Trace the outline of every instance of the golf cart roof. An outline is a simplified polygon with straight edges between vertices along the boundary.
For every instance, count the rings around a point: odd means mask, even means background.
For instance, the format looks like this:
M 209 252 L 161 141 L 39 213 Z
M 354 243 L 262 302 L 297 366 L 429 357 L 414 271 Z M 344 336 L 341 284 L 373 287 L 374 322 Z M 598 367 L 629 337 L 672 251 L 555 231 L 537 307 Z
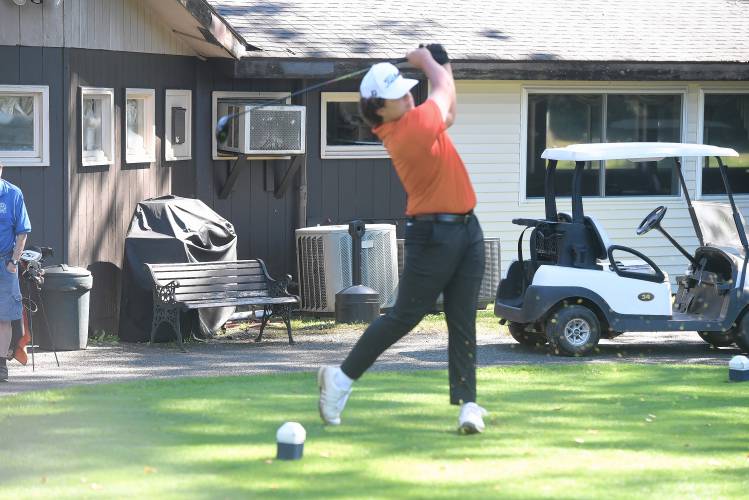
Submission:
M 581 161 L 613 160 L 619 159 L 656 161 L 666 157 L 707 156 L 739 156 L 734 149 L 701 144 L 672 143 L 658 142 L 629 142 L 627 143 L 605 143 L 575 144 L 560 148 L 547 148 L 540 156 L 545 159 L 558 160 Z

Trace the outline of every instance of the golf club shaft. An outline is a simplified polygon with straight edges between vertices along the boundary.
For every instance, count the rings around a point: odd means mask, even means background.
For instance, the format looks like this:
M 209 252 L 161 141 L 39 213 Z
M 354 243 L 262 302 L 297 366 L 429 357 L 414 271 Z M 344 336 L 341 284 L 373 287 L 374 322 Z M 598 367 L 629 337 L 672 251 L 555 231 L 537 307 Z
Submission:
M 222 117 L 225 126 L 229 120 L 236 118 L 249 112 L 256 109 L 283 103 L 288 99 L 305 93 L 314 90 L 321 88 L 334 83 L 345 80 L 366 72 L 371 68 L 367 67 L 317 84 L 312 85 L 291 93 L 281 98 L 271 101 L 255 105 L 247 108 L 243 111 Z M 391 62 L 394 64 L 402 64 L 408 60 L 405 58 L 400 58 Z M 217 125 L 217 126 L 221 123 L 221 119 Z M 216 133 L 220 132 L 217 128 Z

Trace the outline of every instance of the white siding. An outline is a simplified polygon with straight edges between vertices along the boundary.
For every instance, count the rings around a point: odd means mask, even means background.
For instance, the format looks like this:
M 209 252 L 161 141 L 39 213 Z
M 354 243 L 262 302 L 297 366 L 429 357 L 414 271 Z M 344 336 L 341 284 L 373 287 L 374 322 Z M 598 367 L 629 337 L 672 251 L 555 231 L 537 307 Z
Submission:
M 686 91 L 684 135 L 685 142 L 698 142 L 700 88 L 722 88 L 749 89 L 749 84 L 679 83 L 668 82 L 620 83 L 471 81 L 458 81 L 457 85 L 458 97 L 457 120 L 449 132 L 468 169 L 478 196 L 477 212 L 487 237 L 499 237 L 501 241 L 502 272 L 506 273 L 511 262 L 517 258 L 517 240 L 522 228 L 511 223 L 513 217 L 542 218 L 544 214 L 543 200 L 525 200 L 523 195 L 525 143 L 522 120 L 523 112 L 523 89 L 527 87 L 588 87 L 613 89 L 660 88 Z M 697 243 L 683 197 L 650 197 L 621 199 L 584 198 L 585 214 L 592 214 L 603 224 L 612 242 L 636 248 L 649 256 L 672 277 L 685 271 L 687 262 L 669 242 L 655 230 L 641 237 L 635 236 L 635 229 L 646 215 L 659 204 L 669 207 L 663 226 L 689 251 L 693 251 Z M 693 157 L 685 161 L 685 177 L 691 196 L 695 199 L 697 162 Z M 749 195 L 735 197 L 745 217 L 749 218 Z M 571 212 L 569 198 L 558 200 L 558 210 Z
M 14 45 L 80 48 L 176 55 L 191 55 L 195 54 L 148 5 L 148 0 L 66 0 L 58 4 L 55 0 L 48 0 L 39 6 L 30 2 L 20 7 L 7 0 L 1 0 L 0 5 L 0 45 Z M 183 8 L 175 2 L 174 9 Z

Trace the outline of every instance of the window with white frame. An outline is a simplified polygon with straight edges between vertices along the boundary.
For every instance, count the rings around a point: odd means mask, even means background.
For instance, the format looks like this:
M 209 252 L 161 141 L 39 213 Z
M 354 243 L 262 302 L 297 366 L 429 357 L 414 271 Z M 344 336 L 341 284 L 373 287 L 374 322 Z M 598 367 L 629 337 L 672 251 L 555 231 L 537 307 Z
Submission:
M 388 154 L 382 143 L 362 118 L 359 112 L 359 92 L 322 92 L 321 97 L 321 158 L 387 158 Z
M 84 166 L 113 164 L 114 160 L 114 90 L 110 88 L 99 88 L 81 87 L 81 161 Z
M 705 93 L 703 100 L 703 125 L 702 129 L 703 143 L 707 144 L 735 149 L 739 153 L 740 157 L 723 157 L 722 160 L 727 167 L 728 178 L 732 191 L 736 193 L 749 193 L 749 91 L 742 93 Z M 701 173 L 701 193 L 705 195 L 724 194 L 725 188 L 718 167 L 717 160 L 711 157 L 703 158 Z
M 617 142 L 680 142 L 682 135 L 684 93 L 562 92 L 557 91 L 541 92 L 528 91 L 527 99 L 526 198 L 542 197 L 544 193 L 545 160 L 540 157 L 544 149 L 578 143 Z M 582 184 L 583 195 L 608 197 L 631 196 L 672 196 L 680 193 L 674 159 L 666 159 L 661 161 L 631 162 L 627 160 L 611 160 L 603 162 L 587 162 L 583 173 Z M 556 194 L 570 196 L 574 162 L 558 162 L 555 182 Z
M 155 161 L 155 91 L 151 89 L 130 89 L 126 89 L 125 120 L 126 163 L 150 163 Z
M 49 86 L 20 86 L 0 85 L 0 161 L 7 166 L 49 166 Z
M 190 90 L 166 90 L 165 97 L 165 159 L 169 161 L 186 160 L 191 159 L 191 131 L 192 127 L 191 120 L 192 95 Z
M 216 138 L 215 127 L 219 118 L 228 114 L 229 107 L 236 104 L 259 104 L 277 100 L 288 96 L 289 92 L 254 92 L 232 91 L 214 91 L 212 94 L 212 122 L 213 126 L 211 130 L 212 152 L 212 159 L 217 160 L 230 160 L 238 158 L 235 153 L 219 150 Z M 253 159 L 281 159 L 289 157 L 253 157 Z M 288 98 L 284 102 L 289 105 L 291 100 Z

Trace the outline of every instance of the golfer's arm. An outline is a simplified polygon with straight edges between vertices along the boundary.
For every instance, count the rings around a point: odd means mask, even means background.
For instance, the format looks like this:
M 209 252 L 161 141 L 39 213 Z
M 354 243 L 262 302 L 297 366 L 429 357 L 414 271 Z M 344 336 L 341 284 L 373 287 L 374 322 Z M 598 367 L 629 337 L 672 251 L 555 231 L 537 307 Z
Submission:
M 12 260 L 19 260 L 24 249 L 25 245 L 28 235 L 28 233 L 19 233 L 16 237 L 15 245 L 12 256 Z
M 444 121 L 447 127 L 451 126 L 454 121 L 455 115 L 455 106 L 456 96 L 454 83 L 451 69 L 449 63 L 444 66 L 440 66 L 437 62 L 430 58 L 424 65 L 423 70 L 431 85 L 430 99 L 434 100 L 440 109 Z
M 456 115 L 456 93 L 453 75 L 451 65 L 449 62 L 443 66 L 448 73 L 452 84 L 452 94 L 450 106 L 446 120 L 445 120 L 447 129 L 454 123 Z

